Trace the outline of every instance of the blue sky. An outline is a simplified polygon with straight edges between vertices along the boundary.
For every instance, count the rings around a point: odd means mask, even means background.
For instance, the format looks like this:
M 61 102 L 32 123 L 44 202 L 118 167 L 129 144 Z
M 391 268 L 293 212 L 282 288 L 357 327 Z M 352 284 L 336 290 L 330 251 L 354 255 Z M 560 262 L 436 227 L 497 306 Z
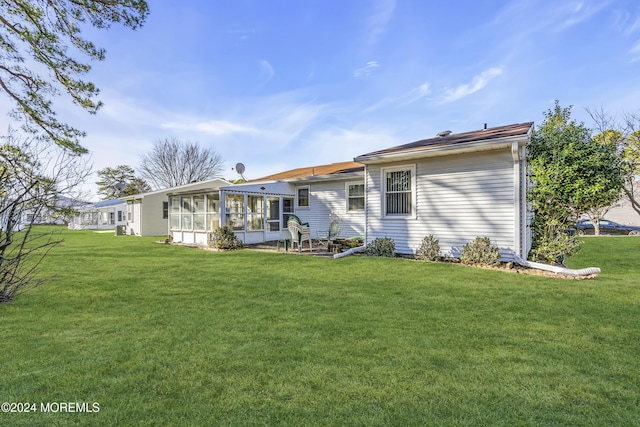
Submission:
M 140 154 L 147 152 L 157 138 L 176 137 L 216 148 L 226 162 L 225 178 L 234 179 L 238 176 L 231 168 L 238 162 L 244 162 L 248 179 L 293 168 L 348 160 L 367 152 L 432 136 L 445 129 L 458 132 L 527 121 L 541 122 L 543 112 L 558 98 L 563 106 L 574 105 L 574 117 L 590 124 L 584 107 L 601 108 L 616 114 L 640 110 L 640 3 L 636 0 L 553 1 L 531 0 L 505 1 L 484 0 L 439 2 L 418 0 L 188 0 L 182 1 L 150 0 L 150 14 L 144 27 L 134 32 L 114 25 L 109 31 L 92 31 L 90 37 L 107 51 L 106 61 L 95 63 L 89 77 L 101 90 L 102 110 L 95 116 L 63 107 L 61 116 L 89 133 L 83 144 L 91 151 L 95 169 L 122 164 L 137 166 Z

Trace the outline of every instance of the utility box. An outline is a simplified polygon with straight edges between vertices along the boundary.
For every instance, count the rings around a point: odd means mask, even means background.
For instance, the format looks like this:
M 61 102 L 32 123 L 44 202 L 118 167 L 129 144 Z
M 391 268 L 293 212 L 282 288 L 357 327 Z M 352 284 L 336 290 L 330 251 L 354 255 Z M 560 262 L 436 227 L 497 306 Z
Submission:
M 116 228 L 116 233 L 114 233 L 118 236 L 125 235 L 126 233 L 126 226 L 124 225 L 117 225 Z

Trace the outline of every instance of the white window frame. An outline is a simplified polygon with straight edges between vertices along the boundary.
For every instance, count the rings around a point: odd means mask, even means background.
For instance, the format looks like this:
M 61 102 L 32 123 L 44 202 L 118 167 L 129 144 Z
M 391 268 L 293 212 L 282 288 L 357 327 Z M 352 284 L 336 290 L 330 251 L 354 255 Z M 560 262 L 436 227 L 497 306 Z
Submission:
M 416 202 L 417 198 L 416 195 L 417 191 L 416 184 L 416 164 L 410 165 L 403 165 L 381 168 L 381 172 L 380 176 L 382 189 L 381 196 L 382 217 L 386 219 L 393 219 L 416 218 Z M 399 172 L 402 171 L 409 171 L 411 175 L 410 177 L 411 195 L 411 210 L 409 213 L 387 214 L 387 182 L 386 175 L 390 172 Z
M 363 181 L 352 181 L 345 183 L 345 203 L 346 201 L 345 211 L 348 213 L 360 213 L 364 212 L 366 205 L 366 194 L 365 185 Z M 349 191 L 349 186 L 353 186 L 355 185 L 359 185 L 363 187 L 363 196 L 350 196 Z M 363 198 L 363 209 L 349 209 L 350 204 L 349 203 L 350 199 L 355 199 L 358 198 Z
M 296 186 L 295 208 L 296 210 L 300 209 L 307 210 L 311 208 L 311 193 L 309 184 L 304 186 Z M 305 188 L 308 192 L 308 196 L 307 198 L 308 204 L 305 206 L 300 206 L 299 194 L 300 190 L 304 190 Z
M 133 222 L 135 221 L 134 208 L 134 202 L 132 202 L 127 204 L 127 221 L 129 222 Z

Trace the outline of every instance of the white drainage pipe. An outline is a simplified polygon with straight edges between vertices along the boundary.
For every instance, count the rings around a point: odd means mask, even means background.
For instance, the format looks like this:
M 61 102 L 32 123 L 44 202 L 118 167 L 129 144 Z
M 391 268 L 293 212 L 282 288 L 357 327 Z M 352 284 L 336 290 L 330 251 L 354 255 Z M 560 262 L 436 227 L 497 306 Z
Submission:
M 358 246 L 341 253 L 334 254 L 333 257 L 335 259 L 347 256 L 357 252 L 361 252 L 365 250 L 367 248 L 364 246 Z
M 594 267 L 586 268 L 577 270 L 540 263 L 529 261 L 524 260 L 518 257 L 516 257 L 513 261 L 523 266 L 553 272 L 557 274 L 561 274 L 577 276 L 585 276 L 590 275 L 597 274 L 601 272 L 601 268 Z
M 576 276 L 584 276 L 597 274 L 601 272 L 601 268 L 594 267 L 586 268 L 577 270 L 540 263 L 524 260 L 518 257 L 516 257 L 513 261 L 523 266 L 553 272 L 557 274 L 562 274 Z M 357 252 L 362 252 L 367 248 L 364 246 L 360 246 L 348 250 L 344 252 L 332 255 L 334 259 L 345 257 Z

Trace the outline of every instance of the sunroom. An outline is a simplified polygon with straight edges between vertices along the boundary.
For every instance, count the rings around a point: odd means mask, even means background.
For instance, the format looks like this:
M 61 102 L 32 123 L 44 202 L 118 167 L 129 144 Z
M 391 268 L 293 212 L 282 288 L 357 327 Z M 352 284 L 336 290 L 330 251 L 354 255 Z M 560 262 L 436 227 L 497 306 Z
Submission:
M 295 186 L 288 183 L 275 183 L 252 185 L 239 185 L 228 188 L 223 188 L 221 192 L 222 206 L 222 223 L 231 227 L 238 238 L 245 243 L 250 244 L 276 240 L 289 237 L 286 226 L 290 214 L 294 214 Z
M 287 227 L 289 216 L 295 214 L 302 221 L 310 224 L 312 238 L 317 238 L 328 232 L 331 221 L 336 215 L 340 218 L 343 236 L 361 235 L 364 231 L 364 166 L 352 161 L 332 164 L 294 169 L 242 184 L 222 188 L 220 192 L 222 223 L 230 226 L 238 238 L 248 245 L 290 237 Z
M 209 233 L 220 227 L 220 191 L 216 189 L 214 190 L 195 190 L 169 194 L 169 234 L 175 242 L 190 244 L 206 245 Z

